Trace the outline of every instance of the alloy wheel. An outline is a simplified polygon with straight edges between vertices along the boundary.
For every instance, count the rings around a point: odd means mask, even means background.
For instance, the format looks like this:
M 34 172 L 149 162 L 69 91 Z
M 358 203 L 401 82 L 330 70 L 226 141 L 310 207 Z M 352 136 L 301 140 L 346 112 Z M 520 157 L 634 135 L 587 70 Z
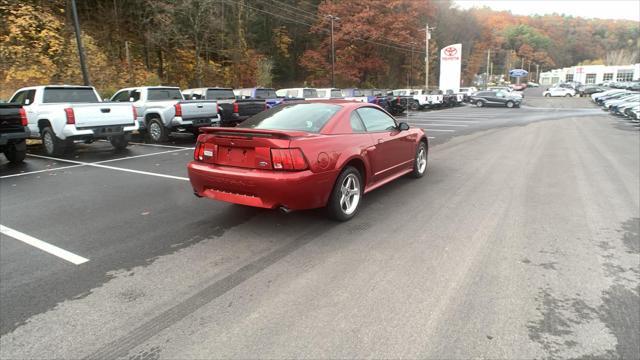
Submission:
M 159 126 L 156 122 L 152 122 L 149 127 L 149 131 L 151 138 L 155 141 L 159 141 L 161 137 L 161 131 L 162 131 Z
M 54 141 L 51 133 L 47 131 L 43 135 L 43 141 L 45 148 L 46 152 L 49 154 L 53 154 L 54 150 Z
M 359 180 L 355 174 L 348 174 L 344 179 L 341 185 L 341 190 L 340 207 L 344 214 L 351 215 L 357 208 L 359 203 L 360 197 L 360 187 Z
M 427 158 L 426 151 L 423 144 L 422 146 L 421 144 L 417 157 L 416 162 L 417 160 L 417 168 L 419 173 L 422 174 L 426 170 L 427 164 Z

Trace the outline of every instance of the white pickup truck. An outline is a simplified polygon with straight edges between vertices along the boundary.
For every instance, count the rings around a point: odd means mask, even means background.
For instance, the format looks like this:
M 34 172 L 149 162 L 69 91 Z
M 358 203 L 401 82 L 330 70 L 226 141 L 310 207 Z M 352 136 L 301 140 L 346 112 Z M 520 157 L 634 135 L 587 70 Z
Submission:
M 136 117 L 135 109 L 129 104 L 119 104 L 103 103 L 95 88 L 86 86 L 60 85 L 49 85 L 23 88 L 17 91 L 11 98 L 10 102 L 22 104 L 26 114 L 31 137 L 42 139 L 45 151 L 49 155 L 61 155 L 72 147 L 75 141 L 82 141 L 90 143 L 97 139 L 108 139 L 115 148 L 119 150 L 127 148 L 131 132 L 138 130 L 139 126 Z
M 188 131 L 197 136 L 200 127 L 209 126 L 220 126 L 220 119 L 218 105 L 215 100 L 185 100 L 179 87 L 154 86 L 121 89 L 111 97 L 111 102 L 130 102 L 136 109 L 141 131 L 146 131 L 149 141 L 156 143 L 166 141 L 172 131 L 183 132 Z
M 409 104 L 411 110 L 421 110 L 425 108 L 438 107 L 442 105 L 444 101 L 443 95 L 432 92 L 428 92 L 423 89 L 396 89 L 392 91 L 394 96 L 410 96 L 414 99 Z

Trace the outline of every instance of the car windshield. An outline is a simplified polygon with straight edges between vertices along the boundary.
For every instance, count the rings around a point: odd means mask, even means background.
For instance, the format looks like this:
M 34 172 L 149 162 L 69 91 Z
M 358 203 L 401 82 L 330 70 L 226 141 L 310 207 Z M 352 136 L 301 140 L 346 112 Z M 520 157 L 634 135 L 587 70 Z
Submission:
M 228 100 L 235 99 L 235 95 L 231 89 L 208 89 L 206 93 L 206 99 L 211 100 Z
M 82 87 L 77 88 L 45 88 L 43 94 L 43 103 L 91 103 L 100 102 L 95 92 L 92 88 Z
M 292 130 L 310 132 L 315 133 L 319 132 L 322 128 L 335 113 L 340 110 L 341 106 L 333 104 L 319 103 L 299 103 L 282 105 L 260 113 L 252 117 L 241 123 L 238 127 L 243 128 L 247 128 L 273 130 Z
M 182 94 L 178 88 L 153 88 L 148 90 L 148 95 L 147 100 L 150 101 L 179 100 L 183 100 Z

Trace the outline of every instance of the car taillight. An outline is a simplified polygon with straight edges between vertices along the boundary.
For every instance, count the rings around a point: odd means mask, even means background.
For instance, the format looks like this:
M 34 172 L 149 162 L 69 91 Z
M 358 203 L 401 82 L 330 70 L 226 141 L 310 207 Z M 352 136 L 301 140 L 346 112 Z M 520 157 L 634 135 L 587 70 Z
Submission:
M 201 161 L 206 161 L 204 162 L 210 161 L 215 158 L 215 155 L 217 151 L 217 146 L 216 144 L 197 142 L 194 152 L 194 160 Z
M 178 117 L 182 117 L 182 113 L 181 104 L 178 103 L 174 105 L 175 111 L 175 116 Z
M 269 107 L 266 101 L 265 100 L 264 106 L 264 110 L 268 110 L 269 108 Z
M 20 108 L 19 111 L 19 113 L 21 121 L 21 125 L 23 126 L 27 126 L 28 124 L 28 120 L 25 109 L 24 108 Z
M 233 113 L 239 113 L 239 104 L 236 102 L 234 102 L 233 105 Z
M 66 108 L 64 109 L 66 116 L 66 123 L 69 124 L 75 124 L 75 116 L 73 108 Z
M 400 97 L 398 97 L 396 101 L 397 101 L 397 105 L 400 105 L 401 101 L 400 103 Z
M 133 116 L 133 120 L 136 121 L 138 116 L 137 110 L 135 106 L 132 105 Z
M 305 158 L 300 148 L 290 148 L 288 149 L 271 149 L 272 165 L 274 170 L 303 170 L 307 169 L 307 163 Z

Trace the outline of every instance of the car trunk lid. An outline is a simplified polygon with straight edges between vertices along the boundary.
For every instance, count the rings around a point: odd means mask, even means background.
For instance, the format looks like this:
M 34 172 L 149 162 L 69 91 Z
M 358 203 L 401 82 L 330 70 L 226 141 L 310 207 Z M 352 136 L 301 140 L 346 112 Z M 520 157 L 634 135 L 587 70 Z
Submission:
M 258 169 L 273 169 L 271 149 L 288 149 L 292 138 L 310 136 L 307 132 L 237 128 L 202 128 L 196 149 L 196 159 L 202 161 L 218 165 Z

